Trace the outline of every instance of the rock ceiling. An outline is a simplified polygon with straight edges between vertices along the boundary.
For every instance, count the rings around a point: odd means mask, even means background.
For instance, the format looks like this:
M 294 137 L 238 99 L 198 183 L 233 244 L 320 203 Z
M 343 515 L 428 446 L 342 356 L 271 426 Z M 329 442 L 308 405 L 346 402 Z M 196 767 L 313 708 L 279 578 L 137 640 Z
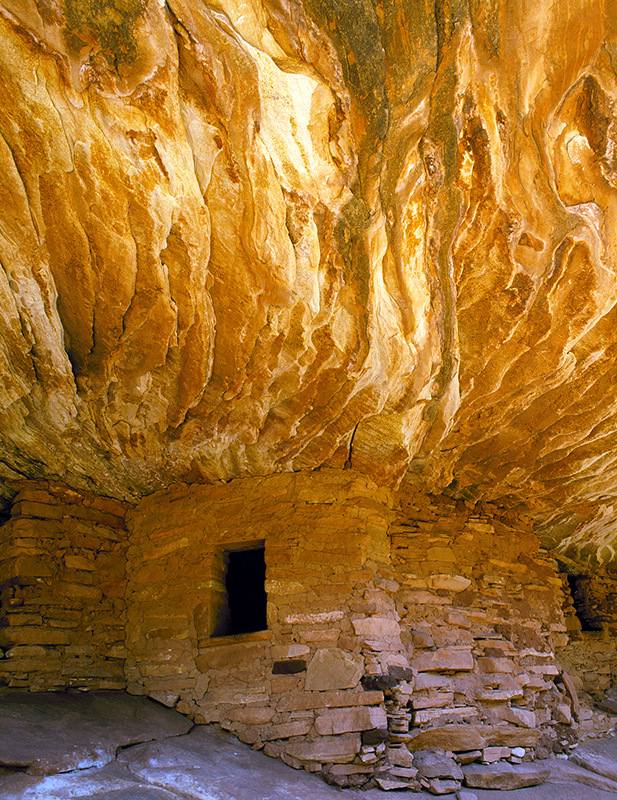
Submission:
M 609 0 L 513 0 L 201 0 L 0 0 L 0 442 L 0 471 L 7 500 L 15 479 L 48 477 L 130 500 L 176 481 L 204 481 L 347 464 L 391 486 L 402 480 L 459 497 L 529 507 L 547 542 L 581 558 L 611 559 L 617 510 L 617 116 L 617 11 Z

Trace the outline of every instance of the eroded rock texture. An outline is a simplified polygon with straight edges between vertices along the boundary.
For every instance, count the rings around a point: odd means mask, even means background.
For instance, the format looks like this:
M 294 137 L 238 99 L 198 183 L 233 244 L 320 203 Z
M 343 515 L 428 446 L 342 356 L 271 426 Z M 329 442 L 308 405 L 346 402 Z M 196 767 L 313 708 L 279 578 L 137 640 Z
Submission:
M 617 373 L 616 194 L 617 17 L 609 0 L 571 0 L 561 3 L 353 0 L 2 0 L 0 63 L 0 282 L 0 429 L 5 497 L 12 496 L 11 478 L 60 478 L 72 485 L 129 500 L 178 480 L 202 481 L 347 464 L 390 486 L 404 479 L 434 491 L 530 508 L 548 543 L 577 558 L 611 560 L 615 517 Z

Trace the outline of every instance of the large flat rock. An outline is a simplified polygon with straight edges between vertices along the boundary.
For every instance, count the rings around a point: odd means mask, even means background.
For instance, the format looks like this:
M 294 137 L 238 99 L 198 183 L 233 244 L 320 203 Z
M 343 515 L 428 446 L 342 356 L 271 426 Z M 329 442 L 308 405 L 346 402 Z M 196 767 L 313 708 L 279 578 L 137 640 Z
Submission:
M 614 781 L 617 781 L 617 740 L 612 738 L 592 741 L 588 741 L 580 745 L 570 757 L 570 760 L 586 769 L 604 776 Z
M 406 743 L 408 748 L 412 751 L 428 749 L 440 749 L 455 751 L 453 752 L 480 749 L 490 746 L 521 747 L 534 747 L 540 736 L 540 731 L 506 724 L 497 725 L 469 724 L 449 724 L 426 730 L 421 730 L 410 735 Z
M 96 766 L 100 767 L 113 760 L 119 748 L 134 744 L 186 734 L 193 723 L 181 715 L 146 698 L 131 696 L 122 692 L 66 693 L 52 693 L 40 694 L 17 691 L 1 691 L 0 696 L 0 766 L 27 768 L 29 774 L 48 775 Z
M 617 782 L 610 779 L 605 776 L 584 768 L 568 760 L 555 759 L 551 761 L 551 775 L 549 780 L 553 783 L 559 783 L 566 784 L 574 782 L 580 783 L 587 786 L 606 791 L 613 792 L 617 797 Z
M 517 764 L 517 765 L 501 762 L 493 764 L 472 764 L 465 766 L 463 770 L 467 786 L 474 788 L 505 790 L 514 790 L 537 785 L 543 783 L 550 777 L 551 771 L 550 765 L 540 762 Z
M 120 753 L 117 760 L 101 768 L 92 768 L 65 774 L 38 776 L 20 774 L 0 779 L 0 800 L 111 800 L 308 800 L 335 800 L 342 797 L 348 800 L 384 800 L 384 794 L 379 790 L 342 792 L 338 788 L 326 785 L 317 775 L 290 768 L 278 760 L 272 759 L 239 742 L 228 733 L 206 726 L 197 726 L 186 735 L 130 747 Z
M 96 767 L 72 772 L 45 776 L 35 776 L 24 774 L 18 774 L 8 777 L 0 778 L 0 799 L 5 800 L 75 800 L 87 799 L 105 800 L 109 798 L 115 800 L 177 800 L 177 794 L 139 780 L 125 766 L 114 761 L 101 768 Z

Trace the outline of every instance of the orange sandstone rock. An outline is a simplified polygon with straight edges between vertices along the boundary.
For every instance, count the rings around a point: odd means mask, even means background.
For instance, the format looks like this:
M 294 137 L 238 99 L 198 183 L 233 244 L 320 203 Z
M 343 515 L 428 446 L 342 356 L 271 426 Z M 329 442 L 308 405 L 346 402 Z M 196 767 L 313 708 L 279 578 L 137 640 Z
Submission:
M 149 0 L 93 16 L 84 5 L 0 2 L 0 94 L 3 110 L 0 264 L 0 423 L 2 498 L 11 501 L 13 479 L 49 477 L 130 501 L 180 480 L 198 482 L 349 465 L 386 486 L 405 480 L 459 497 L 527 505 L 545 540 L 572 557 L 606 563 L 613 559 L 615 468 L 615 259 L 614 66 L 608 54 L 616 33 L 608 5 L 581 0 L 562 6 L 513 4 L 437 17 L 425 6 L 323 4 L 314 0 L 216 5 L 174 0 L 166 7 Z M 448 563 L 444 549 L 435 545 L 435 560 Z

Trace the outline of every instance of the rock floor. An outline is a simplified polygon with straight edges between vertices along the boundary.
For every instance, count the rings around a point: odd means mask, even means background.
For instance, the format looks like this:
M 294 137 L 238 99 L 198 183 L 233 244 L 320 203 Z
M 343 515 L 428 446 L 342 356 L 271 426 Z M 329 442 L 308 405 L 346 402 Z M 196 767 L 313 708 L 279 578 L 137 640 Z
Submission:
M 222 730 L 207 726 L 193 726 L 188 719 L 147 699 L 112 692 L 85 694 L 31 694 L 24 692 L 0 691 L 0 800 L 162 800 L 337 800 L 383 800 L 388 795 L 381 791 L 342 790 L 326 785 L 318 776 L 298 771 L 247 747 Z M 569 761 L 555 759 L 544 763 L 552 769 L 550 779 L 541 785 L 507 792 L 466 788 L 463 800 L 582 800 L 617 800 L 617 742 L 611 738 L 582 744 Z M 396 792 L 418 798 L 435 797 L 426 793 Z M 455 794 L 441 796 L 454 800 Z

